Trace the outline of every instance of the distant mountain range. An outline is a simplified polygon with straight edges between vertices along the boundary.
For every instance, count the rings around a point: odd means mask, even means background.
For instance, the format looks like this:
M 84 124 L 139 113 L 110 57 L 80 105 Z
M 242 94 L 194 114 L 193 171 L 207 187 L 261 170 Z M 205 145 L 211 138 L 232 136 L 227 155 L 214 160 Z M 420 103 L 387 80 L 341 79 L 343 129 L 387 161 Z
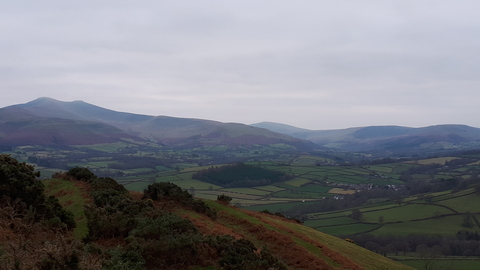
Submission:
M 396 153 L 417 151 L 432 152 L 480 148 L 480 129 L 464 125 L 441 125 L 418 128 L 395 126 L 380 126 L 358 127 L 334 130 L 309 130 L 279 123 L 265 122 L 249 125 L 234 123 L 225 123 L 209 120 L 145 115 L 113 111 L 81 101 L 65 102 L 49 98 L 39 98 L 30 102 L 6 107 L 0 109 L 0 146 L 41 145 L 78 145 L 116 142 L 123 139 L 154 142 L 164 145 L 187 147 L 213 146 L 217 145 L 242 146 L 285 144 L 293 146 L 298 150 L 328 149 L 346 151 Z
M 388 151 L 392 152 L 413 151 L 437 151 L 469 149 L 480 147 L 480 129 L 464 125 L 440 125 L 418 128 L 414 128 L 398 126 L 377 126 L 361 127 L 333 130 L 313 130 L 303 129 L 288 125 L 269 122 L 261 122 L 250 126 L 263 128 L 313 142 L 318 145 L 332 149 L 351 151 Z
M 312 149 L 313 143 L 269 130 L 236 123 L 224 123 L 207 120 L 144 115 L 113 111 L 80 101 L 66 102 L 60 101 L 50 98 L 40 98 L 30 102 L 6 107 L 0 109 L 0 145 L 16 146 L 21 145 L 72 145 L 91 144 L 115 142 L 121 139 L 147 140 L 166 145 L 200 146 L 225 144 L 235 146 L 267 145 L 281 143 L 291 145 L 299 149 Z

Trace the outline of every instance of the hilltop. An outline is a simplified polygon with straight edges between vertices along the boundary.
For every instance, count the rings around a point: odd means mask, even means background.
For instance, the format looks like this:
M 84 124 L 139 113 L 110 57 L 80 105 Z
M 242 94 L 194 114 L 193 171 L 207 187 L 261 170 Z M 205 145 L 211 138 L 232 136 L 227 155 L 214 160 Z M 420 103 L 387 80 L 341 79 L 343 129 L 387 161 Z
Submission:
M 57 178 L 36 182 L 25 182 L 25 188 L 33 184 L 46 187 L 38 190 L 46 193 L 48 200 L 60 202 L 65 210 L 57 210 L 54 216 L 41 216 L 37 219 L 28 221 L 29 213 L 32 209 L 41 209 L 41 205 L 34 204 L 19 196 L 16 205 L 30 204 L 30 211 L 13 207 L 17 214 L 17 221 L 12 221 L 3 211 L 0 217 L 0 238 L 3 248 L 0 258 L 0 265 L 5 268 L 10 268 L 15 264 L 17 269 L 120 269 L 189 269 L 411 269 L 347 241 L 324 234 L 290 220 L 275 216 L 238 209 L 221 202 L 196 199 L 172 183 L 159 183 L 150 185 L 144 193 L 129 192 L 111 178 L 99 178 L 86 169 L 76 168 L 65 174 L 56 174 Z M 8 172 L 14 171 L 18 165 L 24 175 L 35 175 L 33 167 L 23 165 L 6 156 L 2 156 L 1 178 L 3 183 L 0 187 L 4 192 L 12 176 Z M 1 201 L 4 210 L 6 202 L 10 206 L 15 197 Z M 66 225 L 72 218 L 76 221 L 74 226 Z M 23 249 L 15 248 L 21 244 Z M 57 218 L 62 215 L 68 218 Z
M 423 155 L 448 151 L 474 149 L 480 147 L 480 129 L 464 125 L 439 125 L 417 128 L 398 126 L 380 126 L 354 127 L 345 129 L 329 130 L 311 130 L 298 128 L 293 126 L 269 122 L 263 122 L 250 125 L 251 126 L 263 128 L 313 142 L 320 146 L 335 150 L 347 151 L 374 152 L 381 153 L 386 156 L 390 153 L 399 154 L 406 154 L 419 153 Z
M 196 147 L 210 145 L 247 146 L 258 145 L 269 145 L 281 143 L 300 149 L 311 149 L 313 144 L 307 141 L 267 130 L 236 123 L 223 123 L 209 120 L 163 116 L 153 116 L 114 111 L 93 105 L 82 101 L 64 102 L 49 98 L 40 98 L 27 103 L 10 106 L 0 109 L 0 145 L 14 146 L 23 145 L 80 145 L 117 142 L 121 139 L 125 139 L 169 145 Z

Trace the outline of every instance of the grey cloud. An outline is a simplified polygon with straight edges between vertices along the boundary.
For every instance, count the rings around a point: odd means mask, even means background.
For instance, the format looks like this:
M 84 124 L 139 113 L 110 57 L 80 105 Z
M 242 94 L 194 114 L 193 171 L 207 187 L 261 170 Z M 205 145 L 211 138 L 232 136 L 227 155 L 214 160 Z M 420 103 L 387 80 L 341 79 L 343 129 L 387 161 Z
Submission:
M 274 121 L 316 129 L 385 124 L 398 124 L 412 126 L 430 125 L 448 122 L 480 126 L 480 122 L 474 117 L 479 99 L 480 37 L 480 20 L 476 13 L 480 7 L 476 1 L 232 1 L 1 1 L 0 18 L 0 84 L 0 107 L 26 102 L 42 95 L 62 100 L 81 99 L 100 106 L 132 112 L 250 123 L 264 121 Z

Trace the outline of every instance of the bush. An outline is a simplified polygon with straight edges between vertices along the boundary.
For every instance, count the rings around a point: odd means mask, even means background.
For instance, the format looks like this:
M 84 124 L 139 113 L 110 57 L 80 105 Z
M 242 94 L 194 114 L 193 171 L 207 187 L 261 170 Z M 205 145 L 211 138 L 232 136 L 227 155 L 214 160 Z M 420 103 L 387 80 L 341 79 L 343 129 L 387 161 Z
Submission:
M 21 163 L 8 155 L 0 155 L 0 194 L 4 197 L 0 201 L 0 208 L 6 207 L 9 202 L 20 201 L 25 205 L 19 214 L 22 218 L 28 216 L 33 218 L 35 222 L 51 220 L 45 224 L 65 226 L 69 229 L 75 227 L 75 222 L 72 213 L 62 208 L 57 199 L 53 196 L 47 197 L 44 194 L 44 186 L 42 182 L 36 179 L 41 174 L 34 171 L 34 167 L 25 163 Z
M 218 201 L 225 204 L 229 204 L 230 202 L 231 200 L 232 202 L 232 198 L 226 195 L 222 194 L 222 195 L 217 196 L 217 201 Z
M 118 182 L 111 178 L 107 177 L 103 178 L 104 177 L 100 178 L 95 178 L 90 180 L 90 184 L 93 190 L 102 190 L 111 189 L 117 191 L 121 193 L 128 193 L 128 191 L 123 185 L 118 183 Z
M 66 174 L 78 180 L 89 182 L 94 179 L 97 178 L 96 175 L 87 168 L 81 167 L 77 167 L 69 170 Z
M 193 196 L 186 191 L 182 190 L 179 186 L 169 182 L 162 182 L 160 183 L 155 183 L 148 186 L 144 192 L 145 198 L 150 198 L 155 201 L 156 200 L 160 200 L 164 198 L 169 198 L 182 203 L 186 203 L 192 200 Z

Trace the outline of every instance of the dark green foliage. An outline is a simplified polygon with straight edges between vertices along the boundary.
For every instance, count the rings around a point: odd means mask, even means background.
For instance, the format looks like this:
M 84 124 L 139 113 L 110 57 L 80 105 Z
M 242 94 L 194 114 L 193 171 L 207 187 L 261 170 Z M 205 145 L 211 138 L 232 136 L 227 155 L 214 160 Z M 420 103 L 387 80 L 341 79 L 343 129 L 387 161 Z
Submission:
M 121 211 L 119 211 L 113 207 L 102 207 L 90 206 L 85 208 L 85 212 L 87 219 L 87 224 L 89 231 L 89 233 L 86 240 L 93 240 L 103 238 L 124 237 L 128 236 L 129 232 L 136 227 L 138 218 L 126 215 Z
M 186 220 L 176 215 L 169 213 L 159 213 L 158 217 L 152 218 L 147 218 L 139 219 L 138 223 L 135 229 L 130 232 L 130 236 L 136 237 L 140 237 L 146 239 L 158 239 L 168 235 L 183 234 L 193 234 L 198 233 L 197 229 L 190 220 Z
M 222 195 L 217 196 L 217 201 L 227 204 L 229 204 L 232 199 L 232 198 L 226 195 L 222 194 Z
M 44 218 L 47 219 L 55 219 L 55 218 L 59 219 L 60 223 L 61 223 L 65 224 L 67 228 L 75 228 L 76 226 L 73 213 L 64 209 L 63 208 L 60 204 L 58 199 L 54 196 L 50 196 L 46 198 L 46 202 L 44 205 L 40 205 L 36 208 L 43 207 L 45 207 L 44 212 Z
M 129 245 L 125 250 L 119 247 L 109 250 L 110 259 L 103 263 L 103 270 L 141 270 L 145 269 L 145 261 L 142 255 L 142 250 L 137 246 Z
M 243 163 L 239 163 L 237 164 L 224 166 L 203 170 L 196 173 L 191 178 L 225 187 L 250 187 L 268 185 L 273 183 L 286 181 L 293 178 L 293 177 L 281 172 L 271 170 L 251 165 L 247 165 Z
M 187 203 L 189 201 L 193 199 L 192 195 L 187 192 L 189 191 L 184 191 L 178 186 L 172 183 L 168 182 L 162 182 L 158 183 L 150 184 L 144 192 L 145 196 L 154 200 L 160 200 L 166 197 L 171 200 L 183 203 Z
M 151 200 L 137 201 L 132 199 L 126 189 L 112 178 L 98 178 L 87 169 L 75 168 L 69 172 L 71 176 L 88 182 L 92 188 L 93 204 L 85 206 L 85 212 L 89 232 L 84 241 L 88 242 L 100 239 L 119 238 L 125 244 L 114 248 L 95 248 L 93 243 L 86 243 L 84 250 L 75 242 L 64 240 L 60 245 L 53 245 L 56 249 L 51 252 L 47 252 L 35 266 L 39 269 L 79 269 L 82 252 L 90 253 L 95 257 L 103 260 L 102 267 L 109 270 L 178 269 L 186 269 L 196 265 L 206 266 L 221 258 L 220 264 L 226 269 L 266 269 L 271 268 L 286 269 L 265 249 L 258 253 L 256 247 L 248 240 L 236 240 L 230 236 L 204 237 L 190 220 L 184 219 L 174 214 L 155 209 Z M 71 227 L 75 226 L 72 213 L 65 211 L 60 205 L 57 198 L 43 196 L 44 187 L 42 183 L 36 180 L 38 173 L 34 173 L 33 167 L 16 161 L 7 156 L 0 156 L 0 175 L 1 179 L 0 186 L 3 195 L 11 196 L 0 201 L 1 206 L 11 203 L 13 198 L 20 204 L 25 216 L 35 218 L 49 226 L 62 226 Z M 171 183 L 157 183 L 149 186 L 145 191 L 145 197 L 159 200 L 176 202 L 212 218 L 216 218 L 216 210 L 208 206 L 204 201 L 195 199 L 186 191 Z M 22 263 L 18 262 L 16 268 L 20 269 Z
M 43 196 L 44 187 L 43 183 L 35 179 L 40 176 L 40 172 L 34 172 L 34 167 L 25 163 L 21 163 L 8 155 L 0 155 L 0 196 L 8 196 L 13 200 L 19 199 L 28 205 L 27 206 L 40 204 L 44 202 L 44 194 Z
M 49 256 L 47 255 L 37 266 L 39 270 L 74 270 L 79 269 L 79 263 L 80 261 L 77 253 L 74 249 L 74 251 L 70 252 L 59 258 L 51 255 Z
M 193 199 L 186 205 L 189 207 L 193 210 L 198 213 L 204 214 L 214 220 L 217 218 L 217 213 L 216 209 L 209 207 L 206 203 L 199 199 Z
M 36 221 L 43 221 L 44 223 L 56 226 L 64 226 L 69 229 L 75 227 L 75 222 L 72 213 L 63 209 L 56 198 L 52 196 L 48 197 L 44 196 L 44 186 L 42 182 L 36 179 L 41 174 L 34 171 L 34 167 L 25 163 L 21 163 L 8 155 L 0 155 L 0 207 L 5 207 L 9 202 L 16 201 L 22 202 L 25 206 L 22 213 L 18 213 L 24 217 L 27 216 L 31 217 Z
M 124 192 L 111 188 L 105 188 L 111 180 L 100 178 L 92 182 L 98 181 L 92 194 L 95 203 L 85 209 L 88 222 L 89 233 L 87 241 L 101 238 L 124 237 L 128 243 L 127 248 L 118 248 L 110 252 L 110 258 L 104 265 L 104 269 L 141 269 L 153 267 L 163 269 L 185 268 L 190 265 L 195 265 L 210 260 L 204 256 L 212 256 L 208 254 L 203 254 L 201 250 L 217 250 L 217 256 L 222 258 L 220 263 L 226 269 L 266 269 L 273 267 L 284 269 L 266 250 L 257 255 L 255 246 L 247 240 L 236 240 L 230 236 L 204 237 L 198 230 L 191 221 L 182 218 L 176 215 L 154 209 L 147 201 L 134 201 Z M 202 213 L 214 219 L 216 218 L 216 210 L 211 208 L 204 202 L 194 198 L 186 191 L 171 183 L 155 183 L 148 186 L 144 193 L 146 198 L 167 201 L 175 201 L 197 212 Z
M 81 168 L 77 167 L 69 170 L 66 174 L 78 180 L 80 180 L 88 182 L 91 180 L 96 178 L 95 174 L 91 172 L 88 168 L 80 167 Z
M 357 221 L 361 221 L 363 220 L 363 216 L 362 212 L 358 209 L 353 209 L 351 214 L 350 215 L 351 218 Z
M 192 195 L 187 191 L 182 189 L 178 186 L 172 183 L 168 182 L 162 182 L 149 185 L 144 191 L 144 198 L 149 198 L 153 200 L 172 200 L 192 209 L 198 213 L 204 214 L 208 216 L 213 219 L 216 219 L 216 210 L 211 208 L 200 199 L 194 199 Z
M 249 240 L 245 239 L 238 239 L 240 240 L 233 241 L 226 249 L 222 251 L 222 258 L 219 262 L 223 269 L 228 270 L 257 270 L 263 269 L 267 270 L 272 268 L 286 270 L 287 268 L 282 264 L 274 257 L 270 253 L 266 247 L 259 253 L 261 254 L 256 253 L 257 249 Z
M 85 210 L 89 232 L 88 236 L 89 240 L 100 238 L 123 237 L 127 237 L 129 232 L 137 226 L 138 220 L 140 217 L 150 211 L 153 211 L 153 207 L 146 201 L 134 201 L 126 194 L 116 190 L 110 189 L 105 189 L 103 190 L 94 191 L 90 194 L 94 197 L 94 205 L 87 206 Z
M 122 193 L 128 193 L 128 190 L 122 185 L 113 179 L 109 177 L 104 177 L 106 178 L 101 177 L 103 178 L 94 178 L 90 180 L 90 184 L 93 190 L 101 190 L 110 189 L 121 192 Z
M 463 222 L 462 222 L 461 226 L 468 228 L 470 228 L 474 226 L 474 223 L 473 218 L 471 213 L 465 213 L 463 218 Z
M 303 224 L 303 221 L 297 218 L 293 217 L 288 217 L 283 214 L 279 212 L 277 212 L 273 213 L 266 209 L 263 210 L 259 212 L 261 213 L 268 214 L 268 215 L 272 215 L 284 218 L 290 220 L 294 221 L 300 224 Z

